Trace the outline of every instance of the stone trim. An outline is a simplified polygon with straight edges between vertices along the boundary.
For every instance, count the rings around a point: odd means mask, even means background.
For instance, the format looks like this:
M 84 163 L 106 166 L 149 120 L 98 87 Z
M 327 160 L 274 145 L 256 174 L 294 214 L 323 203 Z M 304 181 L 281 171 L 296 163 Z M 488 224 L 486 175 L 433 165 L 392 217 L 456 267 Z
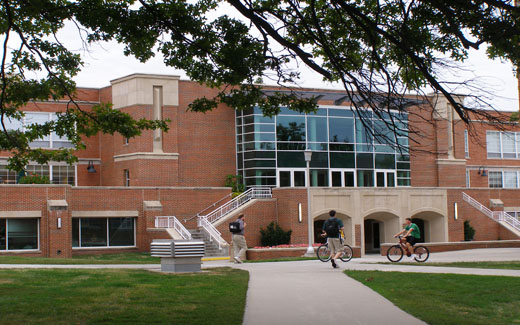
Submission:
M 0 211 L 0 218 L 41 218 L 41 211 Z
M 113 210 L 106 210 L 104 211 L 72 211 L 72 217 L 74 218 L 87 217 L 101 217 L 106 218 L 127 217 L 138 217 L 139 215 L 138 211 L 136 210 L 119 210 L 121 211 Z
M 466 159 L 436 159 L 436 163 L 440 165 L 465 165 L 466 161 Z
M 180 80 L 180 76 L 173 75 L 157 74 L 151 74 L 135 73 L 120 78 L 114 79 L 110 81 L 111 85 L 130 80 L 137 78 L 147 79 L 151 79 L 158 80 L 156 79 L 165 80 Z
M 114 162 L 118 162 L 125 161 L 141 159 L 146 160 L 178 160 L 179 153 L 167 153 L 145 152 L 135 152 L 137 153 L 123 154 L 114 156 Z
M 144 209 L 145 211 L 154 210 L 162 210 L 163 207 L 160 201 L 143 201 Z
M 57 210 L 67 210 L 68 206 L 68 204 L 66 200 L 48 200 L 47 202 L 48 208 L 50 211 Z

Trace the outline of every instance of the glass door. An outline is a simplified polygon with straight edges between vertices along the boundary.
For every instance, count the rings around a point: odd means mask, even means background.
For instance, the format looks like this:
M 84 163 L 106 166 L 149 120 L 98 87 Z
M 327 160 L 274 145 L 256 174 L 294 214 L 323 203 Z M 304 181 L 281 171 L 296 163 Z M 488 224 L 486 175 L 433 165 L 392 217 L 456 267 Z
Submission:
M 277 183 L 278 187 L 306 187 L 306 169 L 278 169 L 278 174 Z

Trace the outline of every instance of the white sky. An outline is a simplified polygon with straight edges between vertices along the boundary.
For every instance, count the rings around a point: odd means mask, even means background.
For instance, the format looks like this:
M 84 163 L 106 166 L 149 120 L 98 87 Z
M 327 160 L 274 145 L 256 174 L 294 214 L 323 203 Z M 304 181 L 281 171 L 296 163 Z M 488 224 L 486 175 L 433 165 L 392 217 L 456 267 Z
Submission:
M 81 49 L 77 31 L 73 28 L 68 28 L 60 33 L 60 40 L 71 49 L 77 49 L 85 63 L 84 67 L 75 79 L 79 87 L 93 87 L 97 88 L 109 85 L 111 80 L 135 73 L 146 73 L 178 75 L 187 80 L 186 74 L 182 71 L 174 69 L 165 65 L 160 54 L 145 63 L 141 63 L 133 57 L 127 57 L 123 55 L 123 46 L 114 42 L 97 44 L 91 46 L 88 53 Z M 518 96 L 517 83 L 511 64 L 488 59 L 484 49 L 477 51 L 471 51 L 469 57 L 464 66 L 465 72 L 455 77 L 459 80 L 477 77 L 480 85 L 493 94 L 491 100 L 496 109 L 510 111 L 518 110 Z M 303 78 L 299 84 L 304 87 L 312 87 L 332 89 L 342 89 L 341 86 L 323 82 L 320 76 L 308 69 L 303 69 L 302 74 Z M 457 90 L 458 94 L 465 91 Z M 267 84 L 271 83 L 264 79 Z

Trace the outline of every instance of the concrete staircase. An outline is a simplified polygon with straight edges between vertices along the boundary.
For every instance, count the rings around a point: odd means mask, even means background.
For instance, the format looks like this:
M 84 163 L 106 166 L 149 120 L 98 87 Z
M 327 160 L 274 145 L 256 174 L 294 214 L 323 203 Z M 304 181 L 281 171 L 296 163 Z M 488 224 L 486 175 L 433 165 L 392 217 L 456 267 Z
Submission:
M 192 240 L 204 241 L 205 245 L 205 257 L 226 257 L 230 255 L 228 251 L 229 247 L 225 246 L 219 249 L 219 245 L 215 241 L 211 240 L 210 236 L 202 229 L 193 229 L 188 231 L 192 234 Z

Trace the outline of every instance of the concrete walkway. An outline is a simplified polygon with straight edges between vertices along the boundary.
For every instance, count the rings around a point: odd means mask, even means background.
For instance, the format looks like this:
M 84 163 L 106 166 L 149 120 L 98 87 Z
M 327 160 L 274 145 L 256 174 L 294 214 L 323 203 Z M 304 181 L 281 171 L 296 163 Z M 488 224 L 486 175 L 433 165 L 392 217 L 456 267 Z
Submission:
M 432 253 L 428 262 L 411 266 L 400 264 L 373 264 L 388 261 L 384 256 L 370 255 L 360 259 L 354 259 L 347 263 L 339 262 L 340 269 L 332 269 L 331 264 L 315 260 L 288 262 L 234 264 L 224 261 L 207 261 L 203 263 L 203 268 L 230 266 L 250 271 L 250 279 L 244 321 L 245 325 L 264 324 L 412 324 L 424 324 L 423 322 L 402 311 L 389 301 L 367 287 L 345 275 L 342 271 L 346 269 L 434 273 L 450 273 L 511 276 L 520 277 L 520 270 L 475 269 L 427 266 L 429 262 L 492 261 L 507 261 L 520 260 L 520 248 L 506 248 L 502 249 L 483 249 L 436 253 Z M 159 270 L 160 266 L 156 264 L 98 265 L 53 265 L 3 264 L 0 268 L 58 268 L 95 269 L 106 268 Z

